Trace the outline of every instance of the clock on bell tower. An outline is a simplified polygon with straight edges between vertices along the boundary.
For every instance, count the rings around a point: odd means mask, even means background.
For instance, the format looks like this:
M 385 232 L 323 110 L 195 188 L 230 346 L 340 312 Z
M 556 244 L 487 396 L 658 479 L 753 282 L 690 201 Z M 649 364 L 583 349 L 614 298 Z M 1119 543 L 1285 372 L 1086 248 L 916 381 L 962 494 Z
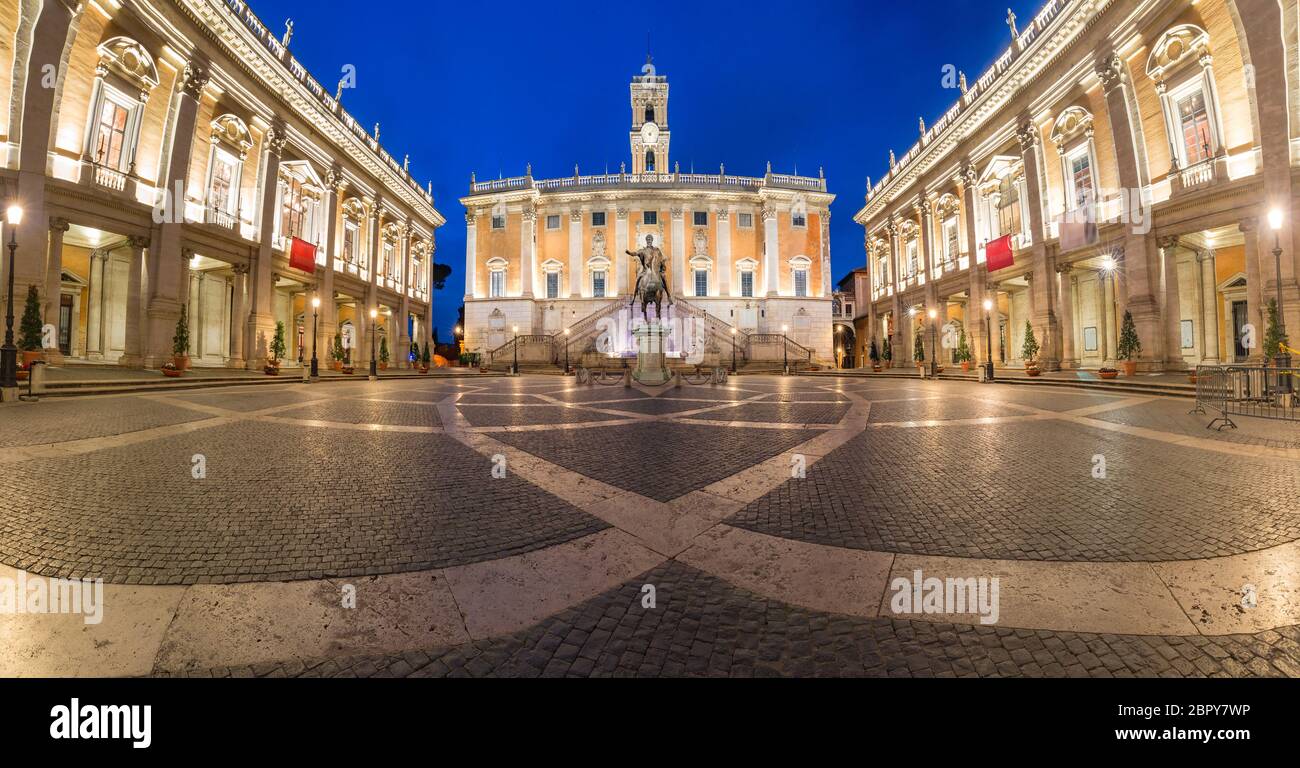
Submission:
M 667 78 L 657 74 L 652 58 L 648 55 L 641 74 L 633 78 L 630 87 L 632 114 L 632 129 L 629 136 L 632 156 L 632 172 L 638 174 L 670 172 L 669 157 L 670 135 L 667 110 L 668 92 Z

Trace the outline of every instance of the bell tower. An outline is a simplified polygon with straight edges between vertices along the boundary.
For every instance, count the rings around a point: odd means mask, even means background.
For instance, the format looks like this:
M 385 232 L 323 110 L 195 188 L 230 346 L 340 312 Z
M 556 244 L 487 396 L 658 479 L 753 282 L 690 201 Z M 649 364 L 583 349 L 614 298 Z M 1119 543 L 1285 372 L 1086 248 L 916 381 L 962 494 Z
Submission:
M 630 85 L 632 116 L 632 129 L 630 133 L 630 142 L 632 157 L 632 170 L 634 174 L 671 172 L 669 161 L 669 150 L 670 136 L 667 107 L 668 97 L 668 85 L 666 77 L 658 75 L 651 56 L 647 55 L 647 62 L 642 68 L 642 74 L 634 77 Z

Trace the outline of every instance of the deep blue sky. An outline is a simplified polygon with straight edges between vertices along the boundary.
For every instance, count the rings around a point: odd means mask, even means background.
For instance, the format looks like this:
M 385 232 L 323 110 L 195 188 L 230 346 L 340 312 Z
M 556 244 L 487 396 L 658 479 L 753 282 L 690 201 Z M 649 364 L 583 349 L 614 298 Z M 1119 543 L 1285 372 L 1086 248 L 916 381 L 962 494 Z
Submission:
M 520 2 L 409 2 L 370 0 L 362 6 L 330 0 L 249 0 L 264 22 L 278 33 L 289 16 L 296 22 L 291 50 L 325 86 L 332 87 L 345 63 L 357 67 L 357 89 L 344 92 L 344 106 L 366 127 L 381 122 L 381 141 L 396 159 L 409 152 L 415 179 L 432 181 L 436 205 L 449 221 L 438 233 L 437 260 L 454 268 L 446 288 L 435 296 L 435 323 L 445 341 L 463 296 L 464 242 L 463 209 L 456 200 L 467 192 L 471 169 L 480 179 L 521 174 L 530 161 L 538 178 L 571 175 L 575 161 L 586 174 L 614 170 L 629 157 L 629 82 L 644 62 L 648 32 L 658 72 L 670 79 L 671 160 L 701 172 L 715 172 L 721 161 L 732 174 L 761 175 L 769 159 L 775 171 L 815 175 L 822 165 L 837 201 L 833 206 L 832 252 L 836 280 L 865 261 L 861 229 L 851 219 L 863 202 L 866 177 L 882 177 L 891 147 L 901 156 L 917 140 L 920 115 L 930 124 L 953 104 L 957 92 L 941 87 L 942 67 L 949 63 L 965 71 L 972 84 L 1010 42 L 1005 3 L 982 0 L 943 0 L 939 3 L 808 0 L 803 2 L 666 0 L 648 3 Z M 1042 4 L 1037 0 L 1013 0 L 1022 30 Z

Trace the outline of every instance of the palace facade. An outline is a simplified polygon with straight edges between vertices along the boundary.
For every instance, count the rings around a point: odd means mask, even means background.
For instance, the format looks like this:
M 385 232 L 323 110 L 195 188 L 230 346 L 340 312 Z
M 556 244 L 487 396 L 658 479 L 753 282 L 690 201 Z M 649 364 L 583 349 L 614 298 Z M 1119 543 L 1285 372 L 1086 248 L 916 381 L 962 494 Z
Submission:
M 869 289 L 860 306 L 859 362 L 872 341 L 891 339 L 895 365 L 909 360 L 918 331 L 931 356 L 928 310 L 937 309 L 938 323 L 964 326 L 977 360 L 1019 366 L 1026 321 L 1043 347 L 1039 362 L 1047 369 L 1115 366 L 1120 324 L 1130 311 L 1142 346 L 1138 369 L 1155 371 L 1259 359 L 1260 347 L 1250 343 L 1250 328 L 1264 337 L 1266 304 L 1281 284 L 1286 327 L 1300 330 L 1300 242 L 1294 225 L 1300 154 L 1300 65 L 1296 0 L 1050 0 L 1026 26 L 1010 15 L 1011 46 L 976 80 L 953 76 L 957 102 L 931 126 L 920 125 L 919 141 L 899 158 L 891 152 L 887 175 L 871 187 L 855 220 L 865 228 Z
M 171 360 L 173 336 L 183 307 L 190 321 L 190 355 L 194 366 L 262 367 L 279 321 L 285 325 L 286 366 L 310 359 L 314 296 L 320 298 L 318 356 L 327 365 L 335 331 L 354 341 L 356 362 L 368 361 L 372 331 L 388 344 L 393 362 L 404 365 L 410 342 L 427 343 L 435 228 L 444 223 L 428 190 L 412 178 L 406 161 L 397 161 L 340 104 L 340 94 L 316 81 L 290 53 L 292 29 L 277 38 L 242 0 L 0 0 L 0 182 L 6 202 L 21 204 L 26 214 L 17 231 L 16 315 L 31 284 L 38 286 L 45 322 L 58 328 L 58 349 L 46 350 L 53 363 L 89 362 L 153 368 Z
M 625 311 L 636 281 L 636 262 L 625 251 L 640 249 L 650 237 L 668 260 L 667 279 L 677 306 L 664 312 L 670 318 L 707 317 L 714 352 L 737 339 L 746 350 L 758 351 L 760 338 L 781 337 L 823 361 L 832 359 L 829 207 L 835 196 L 827 193 L 825 179 L 768 173 L 761 177 L 735 176 L 721 167 L 718 174 L 683 173 L 670 156 L 669 83 L 649 65 L 630 83 L 630 172 L 625 162 L 619 172 L 584 177 L 575 166 L 572 177 L 535 179 L 530 165 L 525 176 L 472 182 L 470 194 L 460 200 L 467 210 L 465 349 L 489 354 L 523 336 L 543 343 L 571 331 L 574 349 L 590 348 L 599 327 L 593 320 L 606 317 L 619 320 L 617 338 L 600 349 L 611 356 L 634 353 L 629 330 L 643 315 Z M 670 338 L 669 354 L 684 354 L 691 340 Z

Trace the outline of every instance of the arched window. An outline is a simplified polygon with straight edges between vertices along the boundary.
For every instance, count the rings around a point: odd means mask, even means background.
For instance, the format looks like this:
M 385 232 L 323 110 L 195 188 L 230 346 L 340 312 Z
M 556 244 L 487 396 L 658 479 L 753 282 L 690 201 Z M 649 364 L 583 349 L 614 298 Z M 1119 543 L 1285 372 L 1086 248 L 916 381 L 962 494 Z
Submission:
M 655 155 L 653 150 L 647 150 L 645 158 L 645 168 L 646 172 L 655 172 Z
M 647 104 L 645 108 L 645 112 L 644 121 L 652 123 L 655 122 L 655 110 L 653 104 Z

